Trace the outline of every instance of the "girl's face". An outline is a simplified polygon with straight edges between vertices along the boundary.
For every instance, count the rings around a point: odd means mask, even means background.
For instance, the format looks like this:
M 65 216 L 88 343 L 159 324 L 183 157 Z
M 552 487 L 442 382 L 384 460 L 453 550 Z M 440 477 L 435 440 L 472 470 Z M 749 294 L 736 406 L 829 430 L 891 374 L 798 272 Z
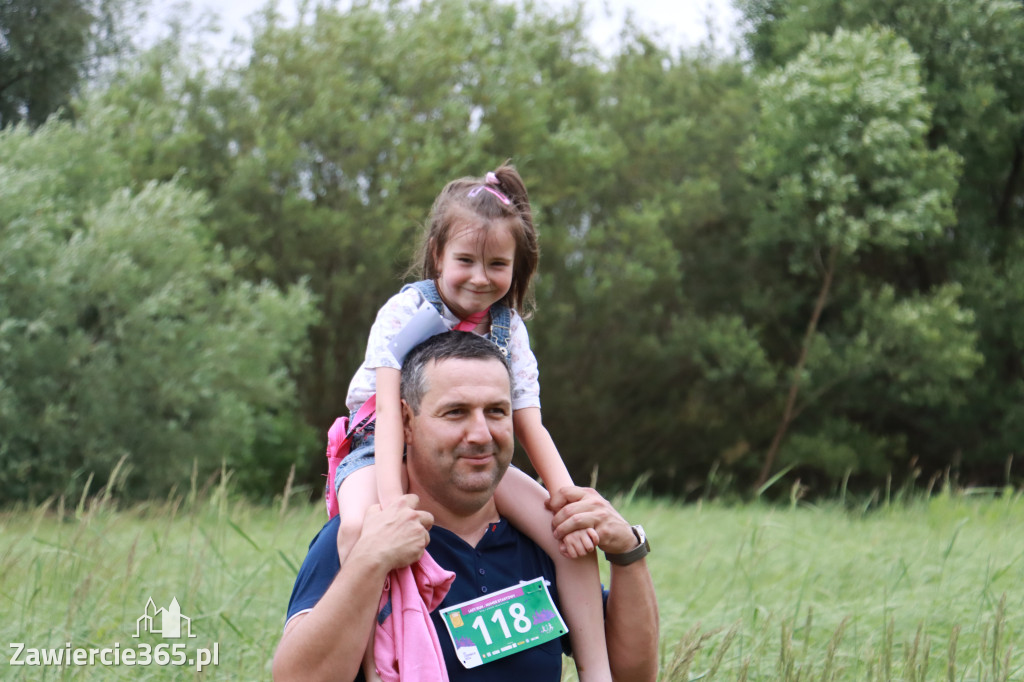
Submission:
M 437 286 L 442 299 L 452 312 L 463 319 L 469 315 L 482 311 L 503 298 L 510 289 L 513 272 L 513 264 L 516 245 L 508 220 L 495 222 L 489 230 L 485 230 L 480 224 L 469 221 L 460 221 L 452 226 L 453 238 L 449 240 L 439 260 Z

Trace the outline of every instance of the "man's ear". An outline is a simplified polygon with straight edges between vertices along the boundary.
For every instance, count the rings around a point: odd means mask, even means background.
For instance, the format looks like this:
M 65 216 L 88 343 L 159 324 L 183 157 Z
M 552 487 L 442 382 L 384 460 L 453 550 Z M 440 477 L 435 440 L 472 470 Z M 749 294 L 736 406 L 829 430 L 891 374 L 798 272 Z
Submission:
M 412 430 L 411 424 L 414 414 L 411 408 L 405 399 L 401 399 L 401 411 L 404 440 L 406 444 L 411 440 Z

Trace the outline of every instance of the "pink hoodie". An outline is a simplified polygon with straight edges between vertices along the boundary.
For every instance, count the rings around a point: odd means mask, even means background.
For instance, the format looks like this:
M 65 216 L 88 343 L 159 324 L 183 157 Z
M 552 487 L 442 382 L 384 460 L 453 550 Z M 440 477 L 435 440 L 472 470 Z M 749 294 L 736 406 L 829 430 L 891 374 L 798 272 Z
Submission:
M 447 672 L 437 633 L 430 618 L 430 612 L 442 602 L 455 578 L 455 574 L 440 567 L 425 551 L 420 559 L 409 567 L 393 570 L 387 580 L 379 604 L 374 649 L 377 672 L 385 682 L 448 682 Z M 390 602 L 390 613 L 384 613 Z

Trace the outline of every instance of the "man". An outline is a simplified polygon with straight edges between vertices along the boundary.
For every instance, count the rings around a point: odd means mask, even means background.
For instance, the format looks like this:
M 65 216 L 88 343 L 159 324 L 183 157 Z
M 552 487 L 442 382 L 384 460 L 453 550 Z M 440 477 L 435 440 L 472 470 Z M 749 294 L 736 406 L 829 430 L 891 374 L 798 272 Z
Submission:
M 457 576 L 447 596 L 431 616 L 436 627 L 451 680 L 560 680 L 562 647 L 557 639 L 467 670 L 459 662 L 439 610 L 539 577 L 554 583 L 553 563 L 537 546 L 499 517 L 492 495 L 512 459 L 513 437 L 509 368 L 497 348 L 485 339 L 461 331 L 430 338 L 411 352 L 403 364 L 401 388 L 409 494 L 384 509 L 370 509 L 357 542 L 340 570 L 337 549 L 338 517 L 328 523 L 313 542 L 293 590 L 286 627 L 273 662 L 275 680 L 354 680 L 358 676 L 362 655 L 375 620 L 382 587 L 390 570 L 415 563 L 430 542 L 433 559 Z M 559 539 L 578 528 L 595 527 L 600 537 L 599 547 L 612 561 L 605 625 L 613 676 L 618 680 L 654 680 L 657 674 L 658 618 L 652 582 L 643 558 L 650 547 L 604 499 L 591 489 L 567 488 L 552 496 L 555 532 Z

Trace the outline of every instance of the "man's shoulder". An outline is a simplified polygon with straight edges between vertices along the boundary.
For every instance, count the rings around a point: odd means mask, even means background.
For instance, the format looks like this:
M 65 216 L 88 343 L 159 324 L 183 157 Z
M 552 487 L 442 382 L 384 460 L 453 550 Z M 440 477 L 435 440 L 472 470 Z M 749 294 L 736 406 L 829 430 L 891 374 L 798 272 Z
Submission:
M 336 514 L 325 522 L 325 523 L 310 542 L 308 550 L 312 551 L 316 548 L 321 548 L 330 545 L 334 551 L 334 556 L 337 561 L 336 542 L 337 535 L 340 524 L 340 515 Z
M 313 608 L 326 591 L 340 569 L 337 547 L 337 534 L 341 517 L 336 516 L 327 521 L 310 543 L 309 549 L 296 577 L 287 611 L 286 620 L 299 613 Z

